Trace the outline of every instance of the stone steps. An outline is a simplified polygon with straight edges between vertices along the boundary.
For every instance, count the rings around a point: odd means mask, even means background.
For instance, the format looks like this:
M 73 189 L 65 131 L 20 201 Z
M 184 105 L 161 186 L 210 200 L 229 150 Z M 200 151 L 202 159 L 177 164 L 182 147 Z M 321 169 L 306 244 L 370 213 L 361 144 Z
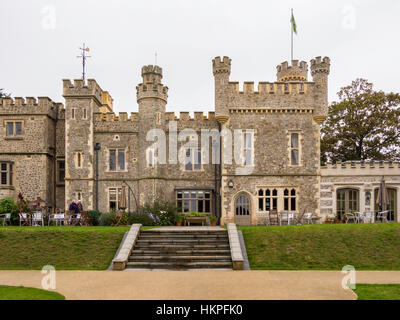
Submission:
M 232 265 L 231 254 L 228 235 L 226 230 L 212 230 L 205 228 L 175 228 L 171 230 L 167 228 L 159 228 L 142 231 L 129 258 L 126 269 L 161 269 L 176 270 L 199 269 L 204 269 L 208 268 L 213 269 L 232 269 Z
M 202 250 L 192 249 L 170 248 L 162 248 L 158 250 L 146 250 L 136 249 L 132 251 L 132 255 L 162 255 L 166 253 L 167 253 L 175 255 L 195 255 L 193 256 L 202 255 L 209 255 L 213 256 L 222 255 L 226 255 L 230 256 L 230 250 L 219 249 L 213 250 Z
M 232 269 L 232 262 L 179 262 L 181 263 L 173 262 L 128 262 L 126 266 L 127 269 L 160 269 L 177 270 L 200 269 L 216 269 L 220 268 L 227 269 Z

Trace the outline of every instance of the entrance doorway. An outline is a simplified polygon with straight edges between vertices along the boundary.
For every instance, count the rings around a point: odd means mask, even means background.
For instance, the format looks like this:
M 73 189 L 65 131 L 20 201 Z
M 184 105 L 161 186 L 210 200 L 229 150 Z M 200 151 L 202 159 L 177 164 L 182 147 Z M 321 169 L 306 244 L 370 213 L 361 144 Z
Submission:
M 248 196 L 243 194 L 241 194 L 236 198 L 235 203 L 235 223 L 238 225 L 247 226 L 251 225 L 251 202 Z

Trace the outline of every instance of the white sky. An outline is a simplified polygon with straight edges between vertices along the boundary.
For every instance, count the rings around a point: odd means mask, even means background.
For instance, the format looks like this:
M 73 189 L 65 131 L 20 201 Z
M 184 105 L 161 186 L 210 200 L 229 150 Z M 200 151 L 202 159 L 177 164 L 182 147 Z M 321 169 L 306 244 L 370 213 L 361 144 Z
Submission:
M 158 63 L 163 69 L 164 76 L 163 83 L 169 87 L 168 111 L 208 111 L 214 109 L 214 91 L 211 61 L 213 57 L 226 55 L 232 58 L 232 68 L 231 81 L 261 81 L 276 81 L 276 66 L 290 57 L 290 9 L 294 8 L 299 33 L 295 38 L 295 59 L 308 61 L 317 56 L 329 56 L 332 62 L 329 88 L 331 101 L 335 100 L 337 91 L 359 76 L 374 82 L 376 89 L 398 92 L 400 64 L 399 56 L 400 42 L 400 0 L 327 0 L 323 1 L 297 0 L 276 1 L 258 0 L 237 1 L 199 0 L 151 0 L 147 1 L 109 0 L 62 0 L 58 1 L 26 0 L 0 0 L 0 87 L 16 96 L 48 96 L 55 101 L 62 102 L 62 79 L 81 78 L 81 62 L 77 59 L 78 49 L 84 41 L 91 50 L 87 68 L 87 77 L 96 79 L 102 88 L 110 92 L 114 99 L 114 111 L 137 111 L 135 86 L 141 82 L 140 70 L 143 65 L 154 64 L 154 53 L 158 52 Z

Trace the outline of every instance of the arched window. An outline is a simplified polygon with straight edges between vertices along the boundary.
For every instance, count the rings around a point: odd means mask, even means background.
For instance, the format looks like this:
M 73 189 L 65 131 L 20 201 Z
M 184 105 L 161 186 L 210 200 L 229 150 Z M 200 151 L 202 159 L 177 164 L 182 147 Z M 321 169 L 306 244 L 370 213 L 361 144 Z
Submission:
M 248 197 L 244 195 L 240 195 L 236 200 L 235 205 L 235 211 L 236 215 L 243 216 L 251 215 L 250 214 L 250 201 Z
M 355 189 L 341 189 L 337 190 L 337 213 L 340 217 L 344 214 L 359 211 L 359 190 Z

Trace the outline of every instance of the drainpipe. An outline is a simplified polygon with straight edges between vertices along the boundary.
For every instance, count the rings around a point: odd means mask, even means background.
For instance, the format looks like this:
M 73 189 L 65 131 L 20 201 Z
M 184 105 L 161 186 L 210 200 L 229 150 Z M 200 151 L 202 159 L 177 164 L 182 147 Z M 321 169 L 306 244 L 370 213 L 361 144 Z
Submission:
M 221 203 L 220 192 L 219 188 L 222 184 L 222 173 L 221 169 L 222 163 L 222 141 L 221 130 L 222 128 L 221 123 L 218 122 L 218 129 L 220 134 L 219 136 L 220 142 L 219 140 L 220 149 L 219 147 L 220 153 L 220 159 L 219 164 L 215 164 L 215 191 L 216 195 L 215 208 L 217 215 L 218 222 L 216 223 L 220 224 L 221 222 L 221 214 L 222 210 Z M 218 202 L 218 210 L 217 207 L 217 200 Z M 217 170 L 218 168 L 218 172 L 217 174 Z M 218 182 L 219 179 L 219 184 Z
M 54 165 L 54 183 L 53 188 L 54 186 L 53 193 L 53 198 L 54 196 L 53 203 L 53 208 L 55 214 L 56 212 L 56 207 L 57 201 L 56 203 L 57 189 L 56 191 L 57 187 L 57 128 L 58 118 L 59 106 L 60 105 L 56 104 L 56 114 L 54 122 L 54 159 L 53 157 Z
M 95 210 L 98 211 L 98 190 L 99 172 L 98 154 L 98 153 L 101 149 L 101 147 L 100 143 L 96 143 L 94 147 L 96 158 L 96 171 L 95 180 L 96 178 L 95 189 L 96 198 L 95 205 Z

